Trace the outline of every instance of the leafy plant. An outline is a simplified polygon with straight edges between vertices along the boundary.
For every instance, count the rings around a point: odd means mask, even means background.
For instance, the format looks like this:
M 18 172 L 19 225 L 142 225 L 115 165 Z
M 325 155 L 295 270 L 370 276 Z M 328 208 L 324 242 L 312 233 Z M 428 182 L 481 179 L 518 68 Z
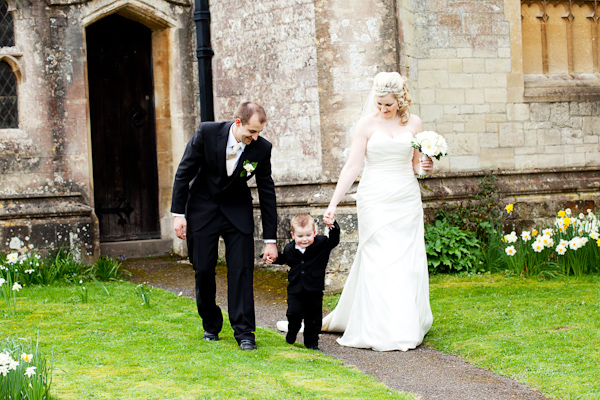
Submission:
M 425 239 L 429 271 L 433 273 L 448 272 L 468 272 L 477 269 L 480 257 L 480 244 L 474 232 L 470 232 L 451 225 L 447 221 L 437 220 L 433 226 L 427 226 L 425 230 Z
M 149 287 L 144 283 L 137 285 L 135 289 L 136 294 L 139 296 L 142 302 L 141 304 L 146 307 L 150 308 L 151 306 L 151 297 L 153 289 L 152 285 Z
M 39 347 L 38 341 L 34 342 L 27 339 L 8 338 L 1 342 L 0 346 L 0 399 L 12 399 L 45 400 L 49 399 L 49 394 L 52 378 L 52 365 L 48 368 L 45 356 Z
M 118 261 L 112 258 L 107 256 L 103 256 L 98 258 L 89 270 L 92 275 L 97 277 L 101 281 L 106 281 L 117 280 L 122 279 L 124 275 L 130 274 L 126 271 L 122 269 L 122 264 Z

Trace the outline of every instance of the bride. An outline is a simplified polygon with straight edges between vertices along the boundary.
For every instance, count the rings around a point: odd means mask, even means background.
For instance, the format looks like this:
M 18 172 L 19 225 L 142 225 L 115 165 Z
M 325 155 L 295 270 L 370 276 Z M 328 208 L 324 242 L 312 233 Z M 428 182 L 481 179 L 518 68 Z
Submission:
M 424 240 L 423 210 L 419 185 L 415 176 L 420 166 L 428 172 L 433 168 L 432 159 L 421 160 L 421 153 L 411 147 L 411 141 L 416 133 L 423 131 L 423 124 L 419 117 L 409 112 L 411 100 L 404 78 L 396 72 L 382 72 L 375 76 L 372 90 L 374 107 L 369 107 L 371 112 L 359 120 L 356 126 L 348 159 L 342 170 L 334 193 L 324 217 L 325 224 L 332 227 L 337 205 L 356 179 L 364 163 L 365 167 L 357 190 L 357 202 L 359 233 L 359 243 L 354 262 L 336 308 L 323 319 L 322 331 L 344 332 L 338 341 L 341 345 L 382 351 L 414 349 L 420 344 L 433 323 L 429 300 L 428 272 Z

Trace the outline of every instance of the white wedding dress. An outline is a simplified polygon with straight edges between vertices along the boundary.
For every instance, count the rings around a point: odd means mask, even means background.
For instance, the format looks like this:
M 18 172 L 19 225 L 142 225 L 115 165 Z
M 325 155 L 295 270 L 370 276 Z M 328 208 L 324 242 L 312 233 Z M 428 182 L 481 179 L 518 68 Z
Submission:
M 413 149 L 410 144 L 413 136 L 409 131 L 394 138 L 376 130 L 367 143 L 365 167 L 357 190 L 357 197 L 359 244 L 355 258 L 337 307 L 323 319 L 322 331 L 345 332 L 338 340 L 341 345 L 383 351 L 412 349 L 421 344 L 433 321 L 429 300 L 428 272 L 424 239 L 423 211 L 419 184 L 415 176 L 412 165 Z

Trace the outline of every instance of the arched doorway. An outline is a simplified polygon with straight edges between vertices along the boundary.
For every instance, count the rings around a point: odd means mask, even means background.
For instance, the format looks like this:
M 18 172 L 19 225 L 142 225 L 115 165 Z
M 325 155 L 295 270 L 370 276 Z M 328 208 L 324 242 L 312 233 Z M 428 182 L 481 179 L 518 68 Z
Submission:
M 158 209 L 158 184 L 153 74 L 152 67 L 152 32 L 146 26 L 113 13 L 86 28 L 89 97 L 95 210 L 99 220 L 100 242 L 161 238 Z

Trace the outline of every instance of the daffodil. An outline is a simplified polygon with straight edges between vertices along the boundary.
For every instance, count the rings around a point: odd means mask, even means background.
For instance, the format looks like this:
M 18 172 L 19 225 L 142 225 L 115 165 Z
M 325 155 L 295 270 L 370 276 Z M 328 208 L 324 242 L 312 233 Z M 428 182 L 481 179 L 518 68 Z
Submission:
M 565 217 L 563 221 L 564 222 L 564 226 L 567 227 L 571 224 L 571 219 L 569 217 Z
M 33 360 L 33 354 L 28 354 L 24 353 L 20 355 L 21 359 L 22 360 L 26 362 L 29 363 Z
M 30 378 L 37 373 L 35 371 L 36 369 L 36 367 L 35 366 L 31 366 L 31 367 L 26 368 L 24 375 L 25 375 Z
M 515 246 L 510 246 L 506 248 L 505 251 L 508 256 L 512 256 L 517 253 L 516 252 L 516 251 L 514 247 Z
M 533 229 L 532 232 L 532 236 L 536 236 L 538 233 L 539 232 L 535 229 Z
M 508 204 L 505 208 L 507 213 L 509 213 L 513 211 L 513 204 Z
M 557 215 L 559 216 L 557 217 L 563 218 L 567 215 L 566 214 L 564 210 L 560 210 Z
M 521 236 L 523 241 L 526 242 L 530 240 L 531 238 L 531 233 L 528 231 L 522 231 Z
M 560 244 L 556 247 L 556 252 L 560 255 L 564 255 L 566 253 L 567 249 L 566 247 Z
M 23 287 L 17 282 L 16 281 L 13 285 L 12 289 L 13 291 L 17 291 L 17 292 Z

